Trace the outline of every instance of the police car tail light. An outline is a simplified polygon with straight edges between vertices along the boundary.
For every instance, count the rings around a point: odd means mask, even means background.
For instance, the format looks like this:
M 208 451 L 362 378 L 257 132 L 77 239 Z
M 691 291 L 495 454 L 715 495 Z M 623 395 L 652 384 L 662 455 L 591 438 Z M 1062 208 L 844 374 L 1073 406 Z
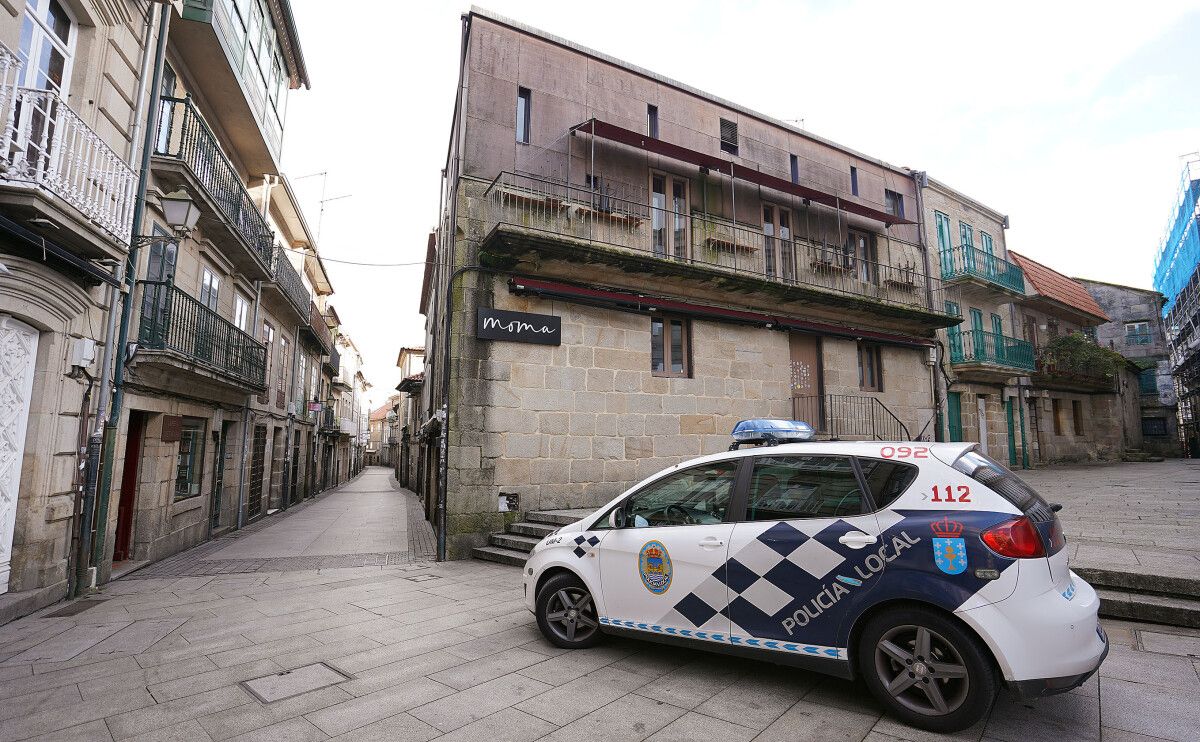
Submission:
M 981 533 L 981 539 L 993 551 L 1002 556 L 1012 558 L 1033 558 L 1045 556 L 1045 547 L 1033 523 L 1028 517 L 1023 516 L 989 528 Z

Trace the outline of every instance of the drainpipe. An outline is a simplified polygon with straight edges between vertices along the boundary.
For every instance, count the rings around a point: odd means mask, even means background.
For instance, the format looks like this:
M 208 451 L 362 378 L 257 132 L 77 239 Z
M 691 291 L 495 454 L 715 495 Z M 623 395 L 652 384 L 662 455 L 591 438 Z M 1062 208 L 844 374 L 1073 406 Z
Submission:
M 236 522 L 236 527 L 239 531 L 244 525 L 245 521 L 246 487 L 246 472 L 249 459 L 247 450 L 250 419 L 250 407 L 252 395 L 247 395 L 243 409 L 242 424 L 241 461 L 239 469 L 238 494 L 238 508 Z M 253 335 L 259 323 L 259 316 L 262 281 L 255 281 L 255 297 L 251 323 L 251 335 Z
M 924 210 L 923 189 L 928 185 L 928 174 L 923 171 L 918 172 L 914 171 L 912 175 L 916 189 L 918 221 L 917 229 L 918 243 L 921 249 L 923 267 L 926 277 L 926 291 L 927 305 L 931 311 L 937 311 L 933 300 L 931 262 L 929 256 L 927 234 L 927 224 Z M 931 386 L 931 391 L 934 408 L 934 418 L 936 427 L 935 440 L 945 438 L 943 426 L 936 423 L 940 412 L 943 408 L 948 391 L 945 376 L 941 371 L 941 366 L 945 361 L 940 343 L 932 350 L 933 356 Z
M 134 204 L 131 234 L 135 239 L 131 245 L 125 265 L 125 288 L 117 340 L 112 349 L 114 364 L 111 415 L 105 422 L 102 457 L 99 463 L 101 474 L 98 491 L 93 484 L 90 488 L 92 497 L 98 497 L 94 545 L 92 549 L 92 563 L 98 566 L 103 562 L 115 454 L 116 440 L 124 398 L 125 349 L 127 345 L 133 304 L 133 292 L 138 261 L 138 248 L 136 238 L 143 230 L 150 163 L 154 139 L 157 134 L 157 119 L 155 115 L 159 104 L 161 83 L 170 18 L 171 4 L 162 4 L 159 16 L 158 33 L 148 107 L 146 112 L 137 193 Z M 84 527 L 92 530 L 91 507 L 87 505 L 85 494 Z M 107 396 L 106 387 L 102 387 L 101 394 Z

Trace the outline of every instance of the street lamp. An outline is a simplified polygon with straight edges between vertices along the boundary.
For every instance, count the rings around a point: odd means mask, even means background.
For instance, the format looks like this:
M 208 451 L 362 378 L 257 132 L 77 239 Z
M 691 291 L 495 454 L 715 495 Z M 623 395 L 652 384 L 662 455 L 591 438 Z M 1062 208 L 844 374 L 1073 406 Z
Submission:
M 160 205 L 168 225 L 178 232 L 185 232 L 194 228 L 200 215 L 199 209 L 186 190 L 181 187 L 175 191 L 160 197 Z

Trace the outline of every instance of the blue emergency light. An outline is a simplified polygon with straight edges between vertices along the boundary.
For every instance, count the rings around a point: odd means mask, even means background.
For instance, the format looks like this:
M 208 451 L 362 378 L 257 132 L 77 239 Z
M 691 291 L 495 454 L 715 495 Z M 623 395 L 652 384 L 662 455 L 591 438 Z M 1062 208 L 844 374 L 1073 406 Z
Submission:
M 814 437 L 814 430 L 808 423 L 794 420 L 760 419 L 742 420 L 734 426 L 732 433 L 734 441 L 729 450 L 735 450 L 741 445 L 747 444 L 762 445 L 775 445 L 785 443 L 802 442 L 810 440 Z

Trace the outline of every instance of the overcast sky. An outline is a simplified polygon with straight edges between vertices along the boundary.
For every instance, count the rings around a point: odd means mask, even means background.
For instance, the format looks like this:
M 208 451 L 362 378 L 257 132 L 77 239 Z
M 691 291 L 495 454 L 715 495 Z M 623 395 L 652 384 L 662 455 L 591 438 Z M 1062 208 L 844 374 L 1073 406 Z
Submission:
M 1200 0 L 1129 3 L 791 2 L 585 3 L 493 0 L 484 7 L 763 112 L 894 164 L 920 169 L 1012 217 L 1007 245 L 1071 275 L 1150 288 L 1153 258 L 1166 223 L 1185 154 L 1200 149 Z M 352 13 L 319 0 L 292 0 L 313 89 L 291 92 L 283 161 L 290 178 L 327 170 L 326 197 L 351 196 L 327 203 L 320 238 L 342 322 L 364 355 L 373 404 L 383 402 L 401 378 L 395 363 L 400 346 L 424 343 L 424 318 L 417 314 L 422 267 L 363 267 L 331 262 L 401 263 L 423 261 L 427 236 L 437 217 L 440 169 L 444 166 L 458 67 L 463 4 L 355 0 Z M 321 177 L 294 181 L 314 231 L 318 223 Z

